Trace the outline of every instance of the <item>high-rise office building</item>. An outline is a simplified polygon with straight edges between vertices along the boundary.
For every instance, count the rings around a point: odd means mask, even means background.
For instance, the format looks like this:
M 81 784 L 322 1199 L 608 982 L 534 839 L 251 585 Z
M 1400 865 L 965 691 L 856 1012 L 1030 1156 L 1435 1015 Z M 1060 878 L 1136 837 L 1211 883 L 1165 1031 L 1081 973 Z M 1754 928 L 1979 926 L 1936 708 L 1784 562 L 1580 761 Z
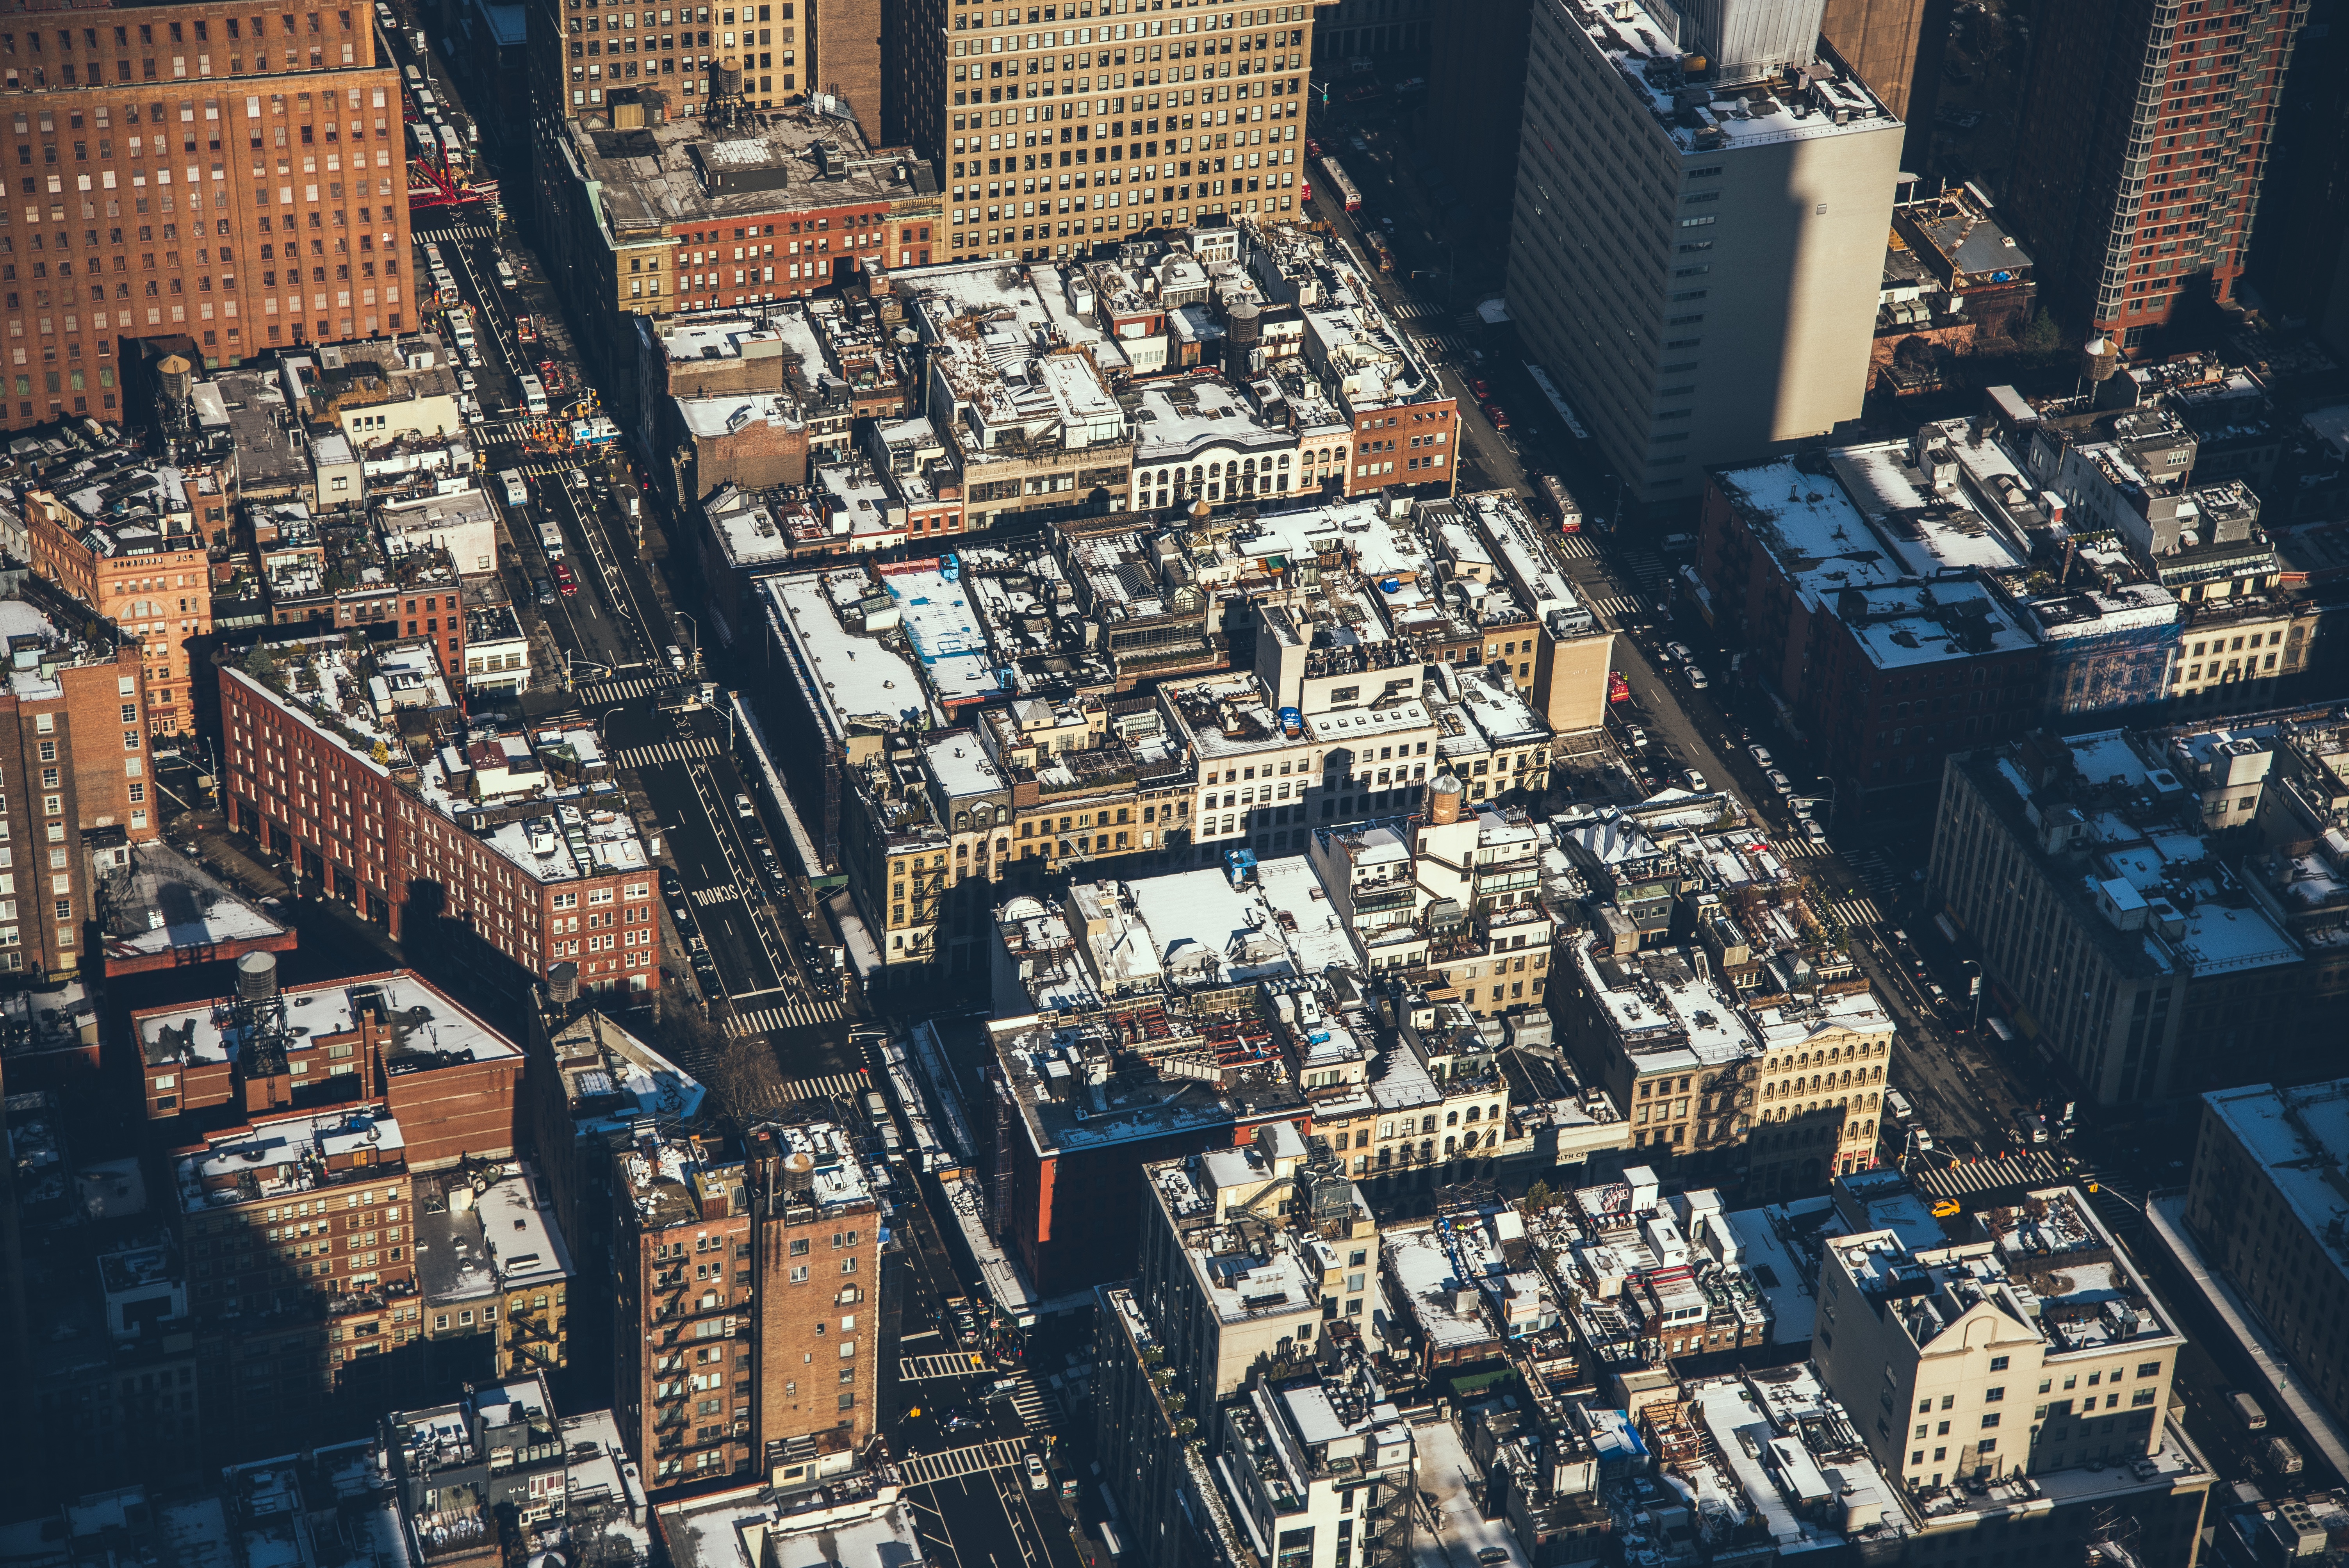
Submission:
M 2284 75 L 2308 4 L 2270 4 L 2263 0 L 2079 0 L 2048 9 L 2033 50 L 2011 176 L 2000 211 L 2017 227 L 2035 262 L 2042 291 L 2075 321 L 2130 348 L 2147 346 L 2184 302 L 2202 292 L 2222 302 L 2233 298 L 2241 273 Z
M 1539 0 L 1533 15 L 1507 295 L 1532 356 L 1555 372 L 1637 503 L 1693 501 L 1708 464 L 1749 457 L 1826 432 L 1859 414 L 1904 128 L 1866 85 L 1819 48 L 1822 1 L 1787 5 L 1733 0 L 1649 8 L 1633 0 Z
M 6 202 L 0 206 L 0 314 L 7 334 L 0 424 L 14 429 L 73 413 L 119 418 L 122 342 L 148 338 L 195 349 L 208 366 L 234 361 L 275 346 L 398 331 L 419 320 L 405 267 L 409 244 L 404 147 L 395 71 L 377 62 L 369 14 L 363 6 L 257 15 L 243 7 L 203 3 L 67 10 L 0 18 L 0 74 L 15 142 Z
M 888 127 L 937 163 L 946 191 L 951 258 L 1038 259 L 1067 256 L 1103 239 L 1224 215 L 1264 223 L 1296 220 L 1305 186 L 1303 96 L 1312 46 L 1312 5 L 1209 8 L 1178 0 L 1076 0 L 1056 5 L 1009 7 L 927 0 L 926 16 L 908 17 L 887 48 L 888 91 L 900 96 L 905 119 Z

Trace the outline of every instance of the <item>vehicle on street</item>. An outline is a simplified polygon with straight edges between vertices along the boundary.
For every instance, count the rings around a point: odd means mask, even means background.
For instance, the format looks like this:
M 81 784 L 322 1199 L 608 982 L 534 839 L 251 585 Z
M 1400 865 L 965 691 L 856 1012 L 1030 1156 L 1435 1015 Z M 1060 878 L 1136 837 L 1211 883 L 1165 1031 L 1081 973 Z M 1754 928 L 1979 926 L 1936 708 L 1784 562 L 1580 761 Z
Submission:
M 663 867 L 658 871 L 658 881 L 664 896 L 674 899 L 682 896 L 682 881 L 675 869 Z
M 547 396 L 540 378 L 534 375 L 525 374 L 520 377 L 523 406 L 528 413 L 545 414 L 548 410 Z
M 2246 1391 L 2231 1390 L 2225 1394 L 2227 1403 L 2247 1429 L 2253 1431 L 2264 1430 L 2268 1424 L 2267 1414 L 2255 1398 Z
M 1748 752 L 1755 766 L 1765 770 L 1771 769 L 1775 766 L 1772 753 L 1764 747 L 1756 745 L 1748 747 Z
M 539 537 L 543 548 L 551 560 L 561 560 L 564 554 L 564 542 L 559 528 L 553 521 L 545 521 L 539 525 Z
M 755 820 L 757 813 L 750 797 L 746 793 L 738 793 L 734 798 L 734 809 L 739 819 Z
M 528 490 L 522 473 L 516 468 L 500 471 L 498 477 L 507 504 L 516 507 L 527 505 Z
M 553 563 L 551 570 L 557 585 L 563 594 L 568 596 L 575 594 L 579 586 L 576 579 L 566 562 L 558 561 Z
M 547 578 L 541 576 L 533 579 L 533 598 L 540 606 L 551 607 L 556 603 L 557 597 L 554 587 Z
M 1814 802 L 1810 798 L 1798 797 L 1791 799 L 1789 805 L 1791 811 L 1798 820 L 1808 821 L 1813 819 Z
M 1490 423 L 1496 431 L 1507 430 L 1511 425 L 1510 418 L 1505 408 L 1497 404 L 1491 404 L 1486 407 L 1485 410 Z
M 2269 1466 L 2280 1475 L 2298 1474 L 2302 1470 L 2302 1459 L 2296 1447 L 2287 1438 L 2279 1435 L 2269 1438 L 2262 1452 Z
M 501 259 L 495 265 L 495 274 L 502 287 L 510 290 L 518 288 L 518 278 L 508 263 Z
M 1641 726 L 1632 725 L 1626 727 L 1626 737 L 1629 744 L 1635 748 L 1645 748 L 1649 744 L 1649 737 Z
M 1708 792 L 1708 785 L 1702 774 L 1694 769 L 1684 769 L 1683 779 L 1686 786 L 1692 791 L 1702 794 Z
M 2016 1119 L 2018 1128 L 2026 1141 L 2034 1145 L 2045 1144 L 2051 1140 L 2045 1119 L 2034 1112 L 2026 1110 L 2018 1113 Z
M 1482 1568 L 1495 1568 L 1511 1561 L 1510 1554 L 1506 1548 L 1495 1546 L 1480 1549 L 1475 1559 Z
M 1814 820 L 1803 822 L 1803 831 L 1806 839 L 1816 843 L 1823 843 L 1826 841 L 1827 835 L 1820 824 Z
M 1913 1109 L 1905 1096 L 1897 1090 L 1888 1090 L 1884 1096 L 1884 1105 L 1895 1121 L 1905 1126 L 1914 1121 Z
M 1481 405 L 1489 400 L 1489 389 L 1487 382 L 1481 378 L 1471 378 L 1467 384 L 1472 394 Z
M 460 368 L 456 374 L 457 384 L 461 390 L 467 392 L 478 391 L 478 379 L 470 369 Z
M 1784 772 L 1775 769 L 1769 769 L 1764 776 L 1766 780 L 1777 793 L 1783 797 L 1791 796 L 1793 792 L 1793 785 L 1789 779 Z
M 460 392 L 457 401 L 460 417 L 466 423 L 480 423 L 483 418 L 481 407 L 477 398 L 472 393 Z
M 1705 673 L 1697 666 L 1691 665 L 1686 667 L 1685 674 L 1692 687 L 1701 690 L 1709 688 L 1710 681 Z
M 1685 645 L 1677 641 L 1671 641 L 1664 645 L 1666 651 L 1674 658 L 1684 664 L 1692 663 L 1692 655 Z
M 665 655 L 672 669 L 680 674 L 685 673 L 688 667 L 686 657 L 679 645 L 672 644 L 666 646 Z
M 1368 83 L 1351 89 L 1344 95 L 1344 101 L 1349 104 L 1357 104 L 1372 100 L 1383 95 L 1384 88 L 1374 83 Z
M 1306 141 L 1306 150 L 1309 157 L 1318 159 L 1323 155 L 1323 147 L 1316 139 L 1308 138 Z
M 1022 1466 L 1030 1489 L 1036 1491 L 1046 1491 L 1050 1485 L 1050 1476 L 1040 1456 L 1030 1453 L 1024 1457 Z
M 1344 210 L 1350 213 L 1359 211 L 1361 204 L 1361 192 L 1334 157 L 1324 157 L 1320 161 L 1320 167 L 1335 196 Z

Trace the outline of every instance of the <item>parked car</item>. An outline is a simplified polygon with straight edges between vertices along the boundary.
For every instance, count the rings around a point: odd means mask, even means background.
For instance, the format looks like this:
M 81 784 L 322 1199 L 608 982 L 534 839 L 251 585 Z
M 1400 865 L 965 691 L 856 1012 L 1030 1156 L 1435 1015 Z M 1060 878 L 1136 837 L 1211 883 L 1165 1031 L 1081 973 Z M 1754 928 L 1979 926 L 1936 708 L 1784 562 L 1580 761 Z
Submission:
M 1709 677 L 1700 667 L 1691 665 L 1686 666 L 1685 673 L 1690 685 L 1693 688 L 1701 690 L 1709 688 L 1710 683 Z
M 678 645 L 673 644 L 666 645 L 665 652 L 667 662 L 675 672 L 681 674 L 688 670 L 688 662 L 682 649 Z
M 1700 794 L 1709 792 L 1707 783 L 1702 773 L 1695 769 L 1690 769 L 1683 771 L 1683 780 L 1688 789 Z
M 658 880 L 664 896 L 672 899 L 682 897 L 682 880 L 674 869 L 664 867 L 658 871 Z
M 755 820 L 757 813 L 750 797 L 746 793 L 738 793 L 734 798 L 734 809 L 739 819 Z
M 1633 748 L 1644 748 L 1650 744 L 1647 733 L 1642 727 L 1635 725 L 1626 727 L 1626 735 L 1628 742 Z
M 1677 641 L 1671 641 L 1664 645 L 1665 651 L 1673 658 L 1684 664 L 1692 663 L 1692 655 L 1685 645 Z
M 1826 843 L 1827 836 L 1824 829 L 1815 820 L 1803 822 L 1803 831 L 1806 839 L 1816 843 Z
M 548 607 L 554 605 L 557 601 L 556 590 L 549 580 L 543 577 L 533 578 L 533 597 L 539 605 Z
M 1775 760 L 1773 755 L 1766 748 L 1757 745 L 1747 748 L 1749 754 L 1756 767 L 1767 770 L 1775 768 Z
M 1791 796 L 1793 792 L 1793 787 L 1790 779 L 1784 772 L 1775 769 L 1770 769 L 1764 776 L 1776 792 L 1783 797 Z
M 1032 1452 L 1023 1458 L 1022 1469 L 1030 1489 L 1040 1491 L 1048 1489 L 1050 1485 L 1050 1475 L 1040 1457 Z

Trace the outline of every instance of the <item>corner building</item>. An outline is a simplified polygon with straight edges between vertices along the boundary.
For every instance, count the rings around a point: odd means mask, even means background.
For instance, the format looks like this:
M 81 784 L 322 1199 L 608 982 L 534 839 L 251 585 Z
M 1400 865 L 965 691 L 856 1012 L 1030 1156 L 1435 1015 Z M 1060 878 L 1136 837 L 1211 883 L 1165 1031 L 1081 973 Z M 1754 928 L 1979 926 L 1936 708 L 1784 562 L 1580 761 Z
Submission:
M 1302 5 L 1212 9 L 1181 0 L 1077 0 L 1077 4 L 1004 8 L 956 4 L 938 40 L 946 54 L 944 98 L 907 104 L 906 137 L 944 170 L 952 260 L 1065 257 L 1106 236 L 1185 226 L 1215 214 L 1276 223 L 1299 217 L 1307 63 L 1311 54 L 1312 6 Z M 926 73 L 916 47 L 897 57 L 897 74 Z
M 13 143 L 6 204 L 0 207 L 0 315 L 7 324 L 0 422 L 14 429 L 67 415 L 119 416 L 121 343 L 147 338 L 193 346 L 212 366 L 280 346 L 403 330 L 417 325 L 402 267 L 409 247 L 404 151 L 394 69 L 375 60 L 373 32 L 365 8 L 262 12 L 222 5 L 169 5 L 124 9 L 78 9 L 0 18 L 0 84 Z

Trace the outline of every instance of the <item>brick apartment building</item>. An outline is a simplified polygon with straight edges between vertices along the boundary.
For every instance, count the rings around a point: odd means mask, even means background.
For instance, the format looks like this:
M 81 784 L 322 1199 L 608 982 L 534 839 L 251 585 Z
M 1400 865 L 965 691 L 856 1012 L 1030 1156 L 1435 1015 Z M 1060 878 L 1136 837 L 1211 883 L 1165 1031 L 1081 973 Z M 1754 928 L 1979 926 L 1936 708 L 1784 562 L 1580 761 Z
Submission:
M 201 516 L 225 511 L 219 472 L 210 468 L 180 470 L 184 507 L 119 520 L 89 521 L 47 490 L 35 489 L 25 495 L 32 569 L 140 640 L 150 729 L 160 736 L 194 730 L 190 643 L 212 632 L 206 533 Z
M 397 75 L 376 60 L 370 14 L 362 6 L 258 15 L 226 4 L 184 4 L 63 11 L 0 18 L 0 77 L 13 143 L 6 206 L 0 208 L 0 308 L 13 349 L 0 421 L 15 429 L 68 414 L 118 415 L 123 340 L 159 339 L 193 346 L 208 366 L 234 361 L 278 345 L 373 334 L 416 325 L 403 274 L 409 233 Z
M 1038 32 L 1036 9 L 929 0 L 904 23 L 902 46 L 889 49 L 890 87 L 904 98 L 905 139 L 940 163 L 952 259 L 1050 258 L 1089 247 L 1097 237 L 1185 227 L 1216 214 L 1268 222 L 1296 221 L 1304 161 L 1302 121 L 1315 8 L 1298 4 L 1146 15 L 1141 0 L 1081 0 L 1057 7 L 1063 26 Z
M 625 797 L 609 780 L 562 777 L 554 769 L 575 764 L 576 747 L 534 751 L 518 736 L 496 742 L 466 741 L 443 729 L 458 712 L 429 644 L 400 642 L 349 650 L 339 638 L 273 645 L 241 664 L 220 660 L 223 771 L 231 823 L 292 861 L 307 888 L 338 899 L 401 938 L 419 911 L 467 925 L 483 946 L 542 980 L 562 963 L 574 964 L 583 988 L 650 990 L 660 985 L 651 868 Z
M 861 1447 L 873 1429 L 877 1385 L 878 1209 L 843 1130 L 828 1123 L 753 1128 L 748 1150 L 716 1133 L 647 1133 L 613 1147 L 614 1397 L 621 1429 L 654 1491 L 771 1465 L 806 1443 L 823 1453 Z
M 140 647 L 135 640 L 113 641 L 111 626 L 98 622 L 98 636 L 84 637 L 89 611 L 35 580 L 27 580 L 6 606 L 5 669 L 0 669 L 0 813 L 12 824 L 14 849 L 0 840 L 0 867 L 25 857 L 16 872 L 0 871 L 0 972 L 73 970 L 83 961 L 83 926 L 95 913 L 84 835 L 104 829 L 123 834 L 131 844 L 152 841 L 160 831 L 149 799 L 148 733 Z
M 523 1063 L 522 1049 L 412 971 L 390 971 L 277 991 L 274 961 L 261 954 L 239 964 L 240 992 L 207 1002 L 145 1009 L 131 1014 L 131 1028 L 140 1048 L 147 1118 L 178 1124 L 165 1135 L 185 1142 L 198 1127 L 226 1125 L 347 1099 L 381 1104 L 401 1125 L 406 1162 L 412 1171 L 436 1171 L 466 1159 L 505 1160 L 516 1152 L 516 1098 Z
M 2034 41 L 2021 98 L 2016 159 L 2001 202 L 2036 263 L 2043 288 L 2091 330 L 2130 350 L 2147 348 L 2181 304 L 2196 295 L 2230 301 L 2244 268 L 2285 76 L 2308 5 L 2228 3 L 2176 7 L 2136 0 L 2077 0 L 2054 9 Z
M 869 147 L 853 122 L 799 108 L 725 126 L 694 118 L 667 118 L 644 89 L 632 89 L 595 121 L 547 121 L 541 124 L 539 199 L 553 242 L 546 260 L 584 319 L 584 339 L 605 342 L 603 352 L 617 373 L 636 337 L 623 329 L 626 316 L 719 309 L 796 298 L 857 276 L 865 269 L 923 265 L 943 253 L 942 210 L 934 170 L 908 150 Z

